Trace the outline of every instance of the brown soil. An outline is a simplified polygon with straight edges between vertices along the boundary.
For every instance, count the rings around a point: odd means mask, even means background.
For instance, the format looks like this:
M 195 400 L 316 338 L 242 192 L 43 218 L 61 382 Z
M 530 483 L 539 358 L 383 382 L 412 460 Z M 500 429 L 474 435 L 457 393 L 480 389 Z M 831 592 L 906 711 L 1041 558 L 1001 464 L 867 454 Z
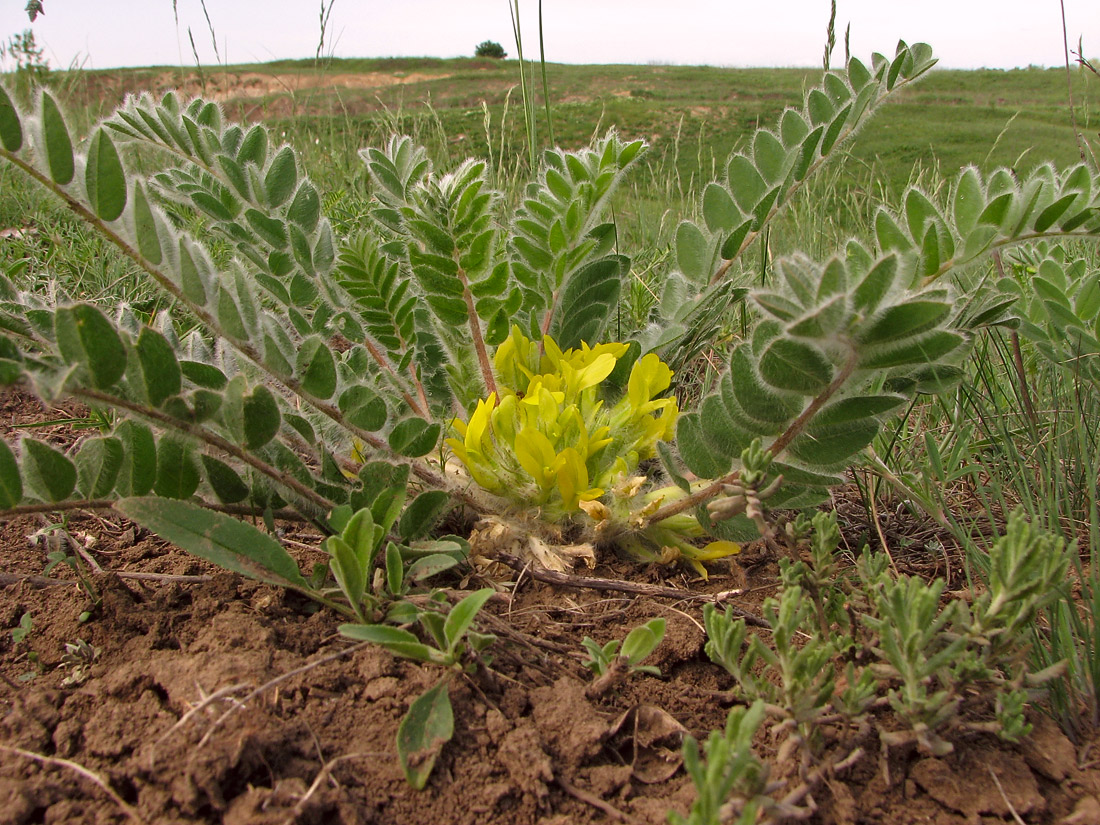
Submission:
M 717 571 L 706 584 L 606 558 L 594 575 L 684 588 L 684 600 L 549 587 L 524 576 L 488 604 L 485 629 L 498 635 L 490 667 L 452 681 L 455 729 L 424 792 L 407 786 L 395 754 L 396 727 L 412 700 L 442 675 L 337 635 L 338 617 L 286 592 L 219 571 L 105 512 L 72 518 L 67 528 L 86 556 L 83 585 L 65 564 L 43 575 L 51 545 L 38 534 L 46 520 L 18 519 L 0 525 L 5 564 L 0 575 L 0 627 L 12 629 L 29 613 L 34 627 L 18 645 L 8 629 L 0 637 L 0 823 L 339 823 L 557 825 L 615 822 L 663 824 L 670 809 L 686 813 L 694 792 L 677 759 L 683 730 L 701 739 L 725 724 L 729 679 L 704 653 L 699 593 L 741 588 L 736 605 L 754 613 L 775 584 L 776 565 L 747 548 L 744 565 Z M 954 738 L 955 753 L 939 760 L 903 747 L 880 759 L 876 731 L 825 731 L 825 749 L 862 744 L 868 755 L 845 770 L 830 773 L 813 789 L 814 823 L 1100 823 L 1100 769 L 1090 747 L 1075 748 L 1046 716 L 1036 712 L 1033 737 L 1017 747 L 983 734 Z M 583 636 L 604 642 L 657 615 L 668 619 L 668 635 L 652 660 L 662 677 L 637 676 L 597 699 L 585 698 L 591 677 L 580 664 Z M 11 425 L 59 418 L 24 395 L 0 394 L 0 430 L 10 442 L 20 435 Z M 317 535 L 290 523 L 282 537 L 306 568 L 320 558 Z M 59 425 L 35 432 L 60 444 L 79 438 L 79 431 Z M 758 748 L 775 763 L 775 779 L 791 773 L 763 735 Z M 82 661 L 65 651 L 80 640 L 91 646 L 95 659 Z M 898 565 L 910 570 L 920 561 L 894 554 Z

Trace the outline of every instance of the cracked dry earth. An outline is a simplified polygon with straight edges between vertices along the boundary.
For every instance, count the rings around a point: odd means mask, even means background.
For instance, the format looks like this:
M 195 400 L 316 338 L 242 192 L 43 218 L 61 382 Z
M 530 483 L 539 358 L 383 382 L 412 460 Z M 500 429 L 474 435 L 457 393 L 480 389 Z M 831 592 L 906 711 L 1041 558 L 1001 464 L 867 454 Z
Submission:
M 288 593 L 217 570 L 105 512 L 73 518 L 68 531 L 102 572 L 88 574 L 96 605 L 64 564 L 43 575 L 49 545 L 30 540 L 46 522 L 26 517 L 0 525 L 0 823 L 298 824 L 563 825 L 612 822 L 663 824 L 670 809 L 686 813 L 694 792 L 677 758 L 683 732 L 702 738 L 725 723 L 729 678 L 703 652 L 700 593 L 741 588 L 736 605 L 754 613 L 775 585 L 776 566 L 747 548 L 743 565 L 716 571 L 707 584 L 605 558 L 594 575 L 683 589 L 683 599 L 547 586 L 522 575 L 487 604 L 485 629 L 498 635 L 491 666 L 453 682 L 455 729 L 424 792 L 407 787 L 393 745 L 398 723 L 411 701 L 441 674 L 338 636 L 336 616 Z M 1100 752 L 1089 738 L 1074 746 L 1044 714 L 1034 713 L 1034 735 L 1017 747 L 983 734 L 954 739 L 955 753 L 939 760 L 902 748 L 880 758 L 876 730 L 824 732 L 826 746 L 862 744 L 869 756 L 825 777 L 813 790 L 810 823 L 1100 823 Z M 584 636 L 605 642 L 656 615 L 668 619 L 668 636 L 650 660 L 663 676 L 640 676 L 595 699 L 585 695 L 592 678 L 580 664 Z M 0 395 L 0 431 L 10 443 L 25 431 L 16 426 L 54 420 L 74 412 L 44 409 L 27 396 L 10 389 Z M 288 523 L 284 539 L 306 568 L 320 558 L 317 535 Z M 761 735 L 757 747 L 780 779 L 797 768 L 777 762 L 776 743 Z M 36 436 L 67 445 L 81 432 L 56 425 L 35 430 Z M 18 644 L 11 631 L 30 613 L 33 628 Z M 80 640 L 88 645 L 83 656 L 66 652 Z

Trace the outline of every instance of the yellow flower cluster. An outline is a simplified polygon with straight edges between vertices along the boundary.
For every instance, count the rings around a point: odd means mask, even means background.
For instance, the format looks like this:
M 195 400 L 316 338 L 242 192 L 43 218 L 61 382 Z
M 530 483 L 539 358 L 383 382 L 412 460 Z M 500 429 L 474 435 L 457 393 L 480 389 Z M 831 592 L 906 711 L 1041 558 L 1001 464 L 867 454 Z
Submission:
M 540 348 L 514 327 L 509 337 L 497 349 L 494 358 L 499 390 L 479 402 L 467 422 L 456 418 L 452 425 L 455 436 L 446 442 L 479 486 L 503 497 L 541 508 L 543 517 L 556 520 L 576 512 L 580 503 L 600 498 L 618 476 L 631 473 L 640 460 L 654 456 L 657 441 L 672 439 L 678 410 L 675 399 L 661 396 L 671 385 L 672 370 L 652 353 L 634 362 L 623 397 L 609 408 L 601 395 L 601 386 L 628 351 L 628 344 L 615 343 L 562 351 L 548 335 Z

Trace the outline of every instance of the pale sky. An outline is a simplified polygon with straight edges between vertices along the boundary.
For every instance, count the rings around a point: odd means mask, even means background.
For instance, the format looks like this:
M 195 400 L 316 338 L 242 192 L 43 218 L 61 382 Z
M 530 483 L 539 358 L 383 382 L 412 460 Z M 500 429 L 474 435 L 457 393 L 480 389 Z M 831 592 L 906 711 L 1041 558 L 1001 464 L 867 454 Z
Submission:
M 731 66 L 815 66 L 821 63 L 830 2 L 823 0 L 543 0 L 543 20 L 547 61 L 569 63 L 656 63 Z M 1064 62 L 1061 14 L 1058 0 L 838 0 L 834 65 L 842 64 L 844 29 L 851 22 L 851 52 L 866 61 L 874 50 L 891 54 L 898 39 L 929 42 L 946 68 L 1057 66 Z M 178 27 L 171 0 L 44 0 L 46 14 L 33 25 L 35 37 L 53 68 L 195 64 L 187 31 L 190 27 L 203 65 L 217 63 L 200 0 L 177 0 Z M 471 56 L 477 43 L 494 39 L 515 55 L 508 0 L 333 0 L 324 53 L 340 57 L 426 56 L 444 57 Z M 265 62 L 273 59 L 313 57 L 317 49 L 321 0 L 205 0 L 223 63 Z M 1071 50 L 1083 36 L 1085 57 L 1100 56 L 1100 0 L 1064 0 Z M 0 0 L 0 44 L 31 25 L 23 11 L 26 0 Z M 537 0 L 519 0 L 525 56 L 538 57 Z

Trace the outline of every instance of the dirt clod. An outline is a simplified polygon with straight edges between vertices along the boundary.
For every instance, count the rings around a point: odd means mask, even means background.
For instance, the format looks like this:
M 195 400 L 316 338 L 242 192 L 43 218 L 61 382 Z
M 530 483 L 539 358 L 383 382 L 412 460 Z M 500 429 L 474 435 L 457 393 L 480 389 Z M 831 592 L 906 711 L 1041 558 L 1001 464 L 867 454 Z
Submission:
M 968 749 L 958 759 L 956 765 L 951 765 L 945 760 L 931 758 L 922 760 L 912 767 L 910 776 L 928 795 L 948 808 L 971 817 L 980 814 L 1011 815 L 1014 811 L 1021 816 L 1045 811 L 1046 803 L 1028 766 L 1020 756 L 999 751 L 980 751 Z

